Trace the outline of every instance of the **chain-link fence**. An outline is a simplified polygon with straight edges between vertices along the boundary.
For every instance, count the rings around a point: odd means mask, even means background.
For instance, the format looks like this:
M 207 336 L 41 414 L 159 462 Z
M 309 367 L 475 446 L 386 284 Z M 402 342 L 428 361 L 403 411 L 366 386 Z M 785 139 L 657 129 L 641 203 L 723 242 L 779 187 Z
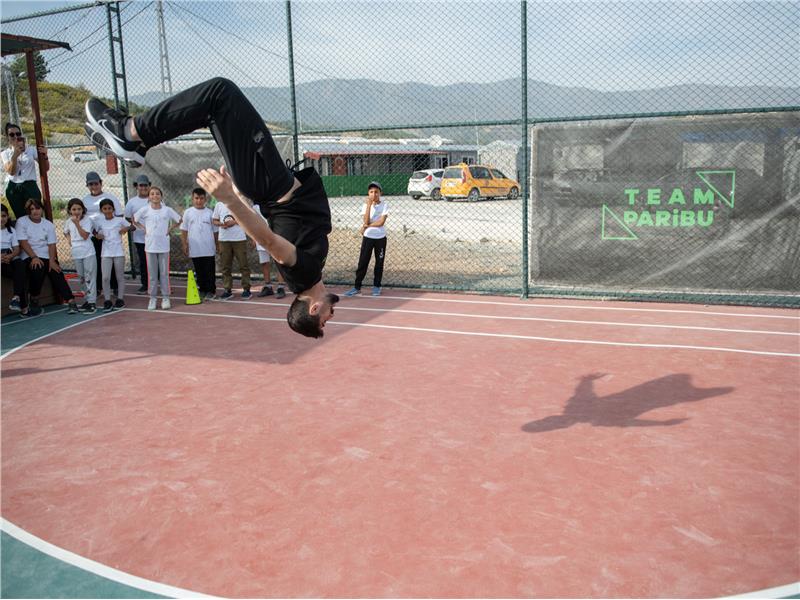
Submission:
M 793 2 L 433 2 L 192 2 L 165 0 L 76 5 L 74 10 L 21 19 L 4 16 L 3 32 L 69 42 L 73 49 L 44 52 L 49 71 L 39 90 L 51 164 L 50 185 L 56 216 L 65 199 L 85 194 L 84 173 L 99 170 L 106 189 L 126 199 L 131 174 L 111 174 L 81 134 L 83 100 L 91 94 L 110 98 L 127 96 L 133 112 L 211 76 L 224 75 L 239 84 L 270 126 L 283 155 L 292 162 L 303 158 L 320 172 L 330 199 L 334 226 L 325 277 L 331 283 L 352 284 L 360 245 L 360 228 L 368 182 L 380 181 L 389 210 L 384 285 L 526 294 L 582 294 L 795 305 L 800 281 L 798 158 L 800 143 L 800 5 Z M 221 161 L 212 142 L 192 139 L 151 150 L 144 172 L 165 189 L 167 202 L 182 211 L 194 184 L 192 170 Z M 16 89 L 23 127 L 30 132 L 25 82 Z M 191 265 L 175 240 L 171 265 L 183 273 Z M 122 27 L 121 42 L 109 40 L 109 28 Z

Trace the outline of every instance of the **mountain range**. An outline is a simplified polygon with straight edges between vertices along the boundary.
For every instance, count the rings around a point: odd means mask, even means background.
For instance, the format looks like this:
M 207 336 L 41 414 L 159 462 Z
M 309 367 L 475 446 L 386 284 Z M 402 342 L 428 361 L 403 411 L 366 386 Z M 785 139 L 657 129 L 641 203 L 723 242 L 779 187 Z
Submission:
M 326 79 L 296 85 L 298 119 L 302 130 L 333 128 L 353 128 L 407 126 L 412 129 L 425 124 L 482 121 L 501 121 L 519 119 L 521 103 L 521 85 L 519 77 L 488 83 L 463 83 L 441 86 L 418 83 L 389 83 L 366 79 Z M 620 114 L 800 106 L 800 87 L 726 86 L 699 83 L 639 90 L 604 92 L 582 87 L 566 87 L 528 80 L 529 119 Z M 268 123 L 287 123 L 292 120 L 289 87 L 247 87 L 244 92 Z M 152 106 L 164 97 L 159 91 L 130 97 L 137 104 Z

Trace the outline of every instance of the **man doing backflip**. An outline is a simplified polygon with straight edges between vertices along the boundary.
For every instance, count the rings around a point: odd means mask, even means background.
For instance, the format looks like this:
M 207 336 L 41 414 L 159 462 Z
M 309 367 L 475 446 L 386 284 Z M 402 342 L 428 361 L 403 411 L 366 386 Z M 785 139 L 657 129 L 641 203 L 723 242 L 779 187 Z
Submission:
M 209 127 L 227 165 L 218 169 L 204 169 L 197 174 L 197 184 L 226 205 L 248 235 L 268 250 L 290 289 L 297 294 L 287 313 L 287 321 L 293 330 L 309 337 L 322 337 L 325 324 L 333 315 L 338 296 L 327 292 L 321 277 L 328 251 L 328 234 L 331 230 L 331 218 L 328 200 L 320 177 L 312 167 L 295 172 L 285 165 L 263 120 L 238 87 L 227 79 L 215 78 L 176 94 L 134 118 L 111 108 L 94 97 L 86 102 L 86 131 L 94 144 L 111 152 L 130 166 L 142 166 L 147 149 L 200 128 Z M 252 211 L 250 201 L 259 207 L 267 222 Z

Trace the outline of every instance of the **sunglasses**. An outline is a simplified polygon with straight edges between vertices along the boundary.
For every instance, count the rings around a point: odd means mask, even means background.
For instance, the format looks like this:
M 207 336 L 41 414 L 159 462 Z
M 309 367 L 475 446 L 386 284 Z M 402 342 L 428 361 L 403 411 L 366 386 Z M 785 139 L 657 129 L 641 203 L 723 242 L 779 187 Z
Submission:
M 11 138 L 12 138 L 16 137 L 25 139 L 24 138 L 21 132 L 10 132 L 6 135 Z

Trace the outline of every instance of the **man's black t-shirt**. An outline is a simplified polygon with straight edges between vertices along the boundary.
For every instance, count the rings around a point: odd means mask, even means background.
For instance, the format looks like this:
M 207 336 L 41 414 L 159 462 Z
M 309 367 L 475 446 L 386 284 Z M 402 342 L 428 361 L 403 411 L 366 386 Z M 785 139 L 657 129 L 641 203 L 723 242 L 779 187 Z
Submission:
M 321 280 L 322 272 L 328 252 L 328 235 L 331 231 L 331 217 L 329 203 L 321 178 L 313 168 L 306 168 L 294 174 L 301 184 L 287 203 L 272 202 L 259 206 L 274 232 L 296 245 L 297 260 L 294 266 L 290 267 L 275 263 L 292 293 L 299 293 L 311 287 Z

